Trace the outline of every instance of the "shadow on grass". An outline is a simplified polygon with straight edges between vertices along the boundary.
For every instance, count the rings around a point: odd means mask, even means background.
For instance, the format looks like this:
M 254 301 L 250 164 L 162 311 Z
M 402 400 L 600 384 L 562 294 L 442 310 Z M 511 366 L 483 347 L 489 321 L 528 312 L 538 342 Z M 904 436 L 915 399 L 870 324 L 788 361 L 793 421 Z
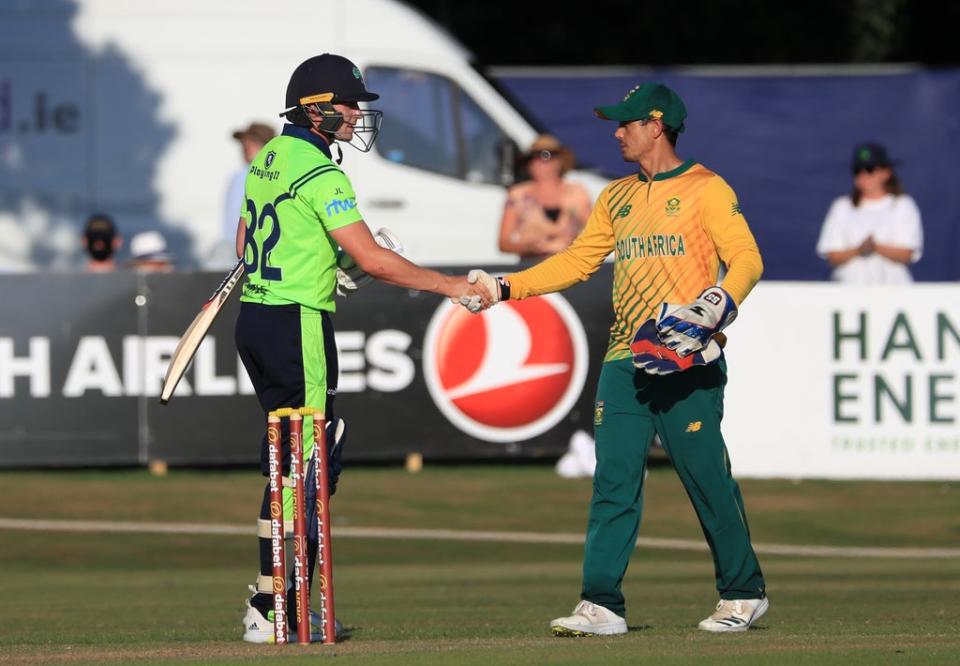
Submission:
M 644 624 L 640 625 L 628 625 L 628 632 L 633 632 L 653 629 L 653 625 Z

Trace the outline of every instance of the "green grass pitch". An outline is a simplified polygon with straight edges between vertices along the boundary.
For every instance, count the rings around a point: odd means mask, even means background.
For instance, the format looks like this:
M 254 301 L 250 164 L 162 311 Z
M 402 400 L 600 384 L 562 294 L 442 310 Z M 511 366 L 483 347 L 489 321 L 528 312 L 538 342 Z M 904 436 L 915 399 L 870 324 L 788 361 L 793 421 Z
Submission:
M 4 603 L 0 604 L 0 662 L 139 663 L 234 663 L 276 657 L 370 664 L 519 664 L 698 663 L 775 664 L 960 664 L 960 556 L 917 559 L 760 555 L 772 604 L 769 614 L 745 635 L 710 635 L 695 628 L 716 602 L 710 557 L 706 552 L 638 548 L 624 582 L 631 630 L 625 637 L 562 639 L 549 635 L 548 621 L 569 612 L 578 600 L 582 546 L 535 543 L 334 537 L 335 587 L 338 616 L 353 634 L 338 646 L 254 646 L 240 641 L 243 604 L 256 571 L 254 523 L 264 482 L 256 471 L 174 471 L 156 478 L 143 471 L 0 472 L 0 518 L 202 523 L 250 526 L 250 536 L 33 531 L 0 529 Z M 414 475 L 395 468 L 347 468 L 332 504 L 335 526 L 583 533 L 591 482 L 559 479 L 548 466 L 429 467 Z M 742 480 L 754 540 L 759 544 L 910 548 L 957 548 L 960 544 L 960 483 L 809 482 Z M 654 467 L 646 486 L 643 537 L 702 540 L 693 512 L 671 468 Z

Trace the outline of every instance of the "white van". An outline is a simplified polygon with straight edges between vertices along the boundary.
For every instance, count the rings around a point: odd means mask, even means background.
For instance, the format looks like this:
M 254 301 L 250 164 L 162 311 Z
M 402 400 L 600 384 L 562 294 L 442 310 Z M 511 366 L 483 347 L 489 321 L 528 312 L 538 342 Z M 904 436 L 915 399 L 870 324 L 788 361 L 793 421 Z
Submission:
M 516 258 L 497 251 L 498 225 L 517 147 L 527 147 L 536 135 L 534 128 L 471 64 L 470 54 L 426 16 L 395 0 L 166 0 L 159 2 L 120 0 L 44 0 L 42 13 L 17 3 L 0 8 L 0 143 L 0 265 L 4 269 L 76 266 L 79 259 L 79 233 L 85 217 L 96 210 L 112 214 L 125 237 L 147 228 L 163 230 L 181 264 L 214 267 L 229 261 L 221 234 L 224 200 L 230 174 L 241 166 L 239 146 L 231 133 L 255 120 L 280 129 L 286 84 L 295 66 L 312 55 L 329 51 L 349 57 L 363 70 L 368 88 L 382 97 L 370 106 L 384 111 L 383 129 L 374 150 L 364 155 L 344 146 L 344 167 L 354 184 L 361 210 L 371 228 L 386 226 L 396 231 L 412 260 L 433 265 L 512 263 Z M 596 195 L 605 182 L 596 175 L 575 174 Z

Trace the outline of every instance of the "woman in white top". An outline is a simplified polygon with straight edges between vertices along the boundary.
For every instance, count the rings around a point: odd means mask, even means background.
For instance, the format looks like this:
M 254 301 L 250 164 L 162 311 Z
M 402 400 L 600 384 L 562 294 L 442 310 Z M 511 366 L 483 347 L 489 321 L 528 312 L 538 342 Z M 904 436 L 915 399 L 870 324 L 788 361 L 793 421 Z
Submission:
M 920 212 L 913 198 L 905 194 L 884 147 L 876 143 L 865 143 L 855 149 L 852 166 L 854 186 L 852 194 L 835 199 L 823 224 L 816 252 L 833 267 L 832 280 L 860 284 L 903 284 L 913 282 L 908 266 L 921 258 L 923 242 Z

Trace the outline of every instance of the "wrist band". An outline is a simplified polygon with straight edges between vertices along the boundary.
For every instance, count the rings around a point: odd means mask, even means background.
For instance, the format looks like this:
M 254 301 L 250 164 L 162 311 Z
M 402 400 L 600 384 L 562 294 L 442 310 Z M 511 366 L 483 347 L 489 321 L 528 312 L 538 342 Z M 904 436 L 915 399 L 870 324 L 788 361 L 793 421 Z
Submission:
M 496 280 L 499 287 L 499 293 L 500 291 L 499 300 L 501 301 L 505 301 L 510 299 L 510 286 L 509 282 L 502 277 L 498 277 Z

